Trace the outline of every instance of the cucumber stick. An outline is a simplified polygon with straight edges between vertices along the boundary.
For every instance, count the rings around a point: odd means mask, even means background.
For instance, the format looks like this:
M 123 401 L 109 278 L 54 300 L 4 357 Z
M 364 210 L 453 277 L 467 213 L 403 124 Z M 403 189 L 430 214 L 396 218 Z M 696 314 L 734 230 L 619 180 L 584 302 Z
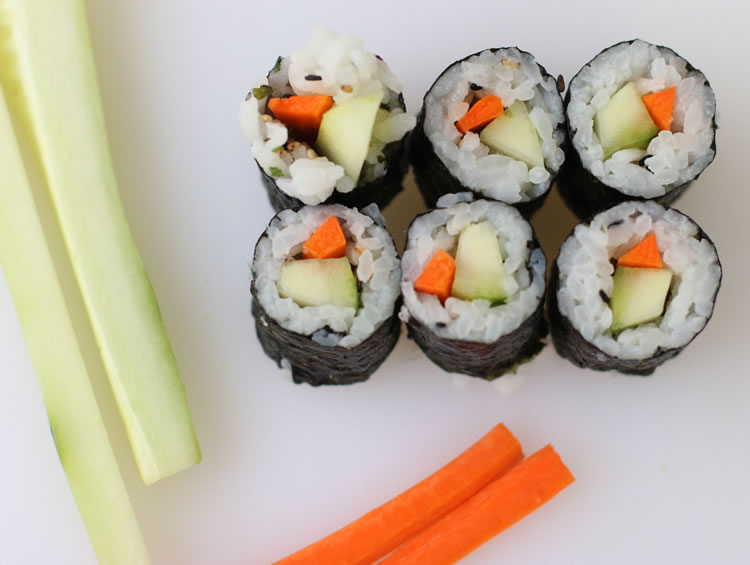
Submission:
M 0 168 L 3 172 L 3 180 L 0 184 L 0 262 L 12 296 L 42 393 L 59 457 L 100 564 L 145 564 L 150 562 L 147 551 L 112 450 L 80 350 L 34 204 L 28 180 L 16 142 L 2 89 L 0 89 Z
M 48 189 L 117 404 L 143 481 L 148 485 L 200 461 L 200 451 L 191 422 L 184 389 L 153 292 L 137 250 L 122 207 L 109 151 L 83 0 L 0 0 L 0 76 L 10 110 L 23 134 L 30 140 Z

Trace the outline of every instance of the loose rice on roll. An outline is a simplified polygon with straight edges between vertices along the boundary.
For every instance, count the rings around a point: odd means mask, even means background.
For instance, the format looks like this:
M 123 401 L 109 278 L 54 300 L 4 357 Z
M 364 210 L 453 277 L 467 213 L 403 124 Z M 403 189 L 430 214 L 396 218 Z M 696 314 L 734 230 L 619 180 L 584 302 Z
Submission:
M 361 40 L 349 35 L 338 36 L 333 32 L 317 29 L 306 46 L 278 59 L 266 78 L 250 91 L 241 107 L 240 120 L 272 205 L 276 210 L 333 202 L 360 208 L 375 202 L 382 210 L 401 189 L 401 181 L 407 167 L 405 141 L 416 120 L 406 113 L 401 84 L 381 58 L 364 50 Z

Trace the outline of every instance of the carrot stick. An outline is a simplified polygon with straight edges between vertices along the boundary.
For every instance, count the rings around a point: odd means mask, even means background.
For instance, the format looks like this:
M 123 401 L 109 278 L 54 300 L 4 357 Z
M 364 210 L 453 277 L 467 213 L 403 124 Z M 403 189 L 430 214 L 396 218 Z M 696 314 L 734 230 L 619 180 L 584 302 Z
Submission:
M 438 565 L 454 563 L 496 535 L 509 527 L 542 505 L 575 480 L 552 446 L 548 445 L 496 479 L 459 507 L 425 529 L 396 550 L 392 555 L 382 561 L 380 565 Z
M 415 280 L 415 290 L 436 295 L 442 303 L 450 296 L 456 268 L 454 259 L 445 250 L 441 249 L 431 259 L 419 277 Z
M 468 131 L 477 132 L 503 113 L 503 104 L 501 99 L 495 95 L 490 94 L 478 100 L 469 110 L 465 115 L 456 122 L 456 127 L 462 134 L 466 134 Z
M 620 257 L 617 261 L 617 266 L 628 267 L 663 269 L 663 262 L 659 250 L 655 234 L 652 232 L 637 245 Z
M 337 217 L 331 215 L 310 237 L 303 245 L 303 259 L 324 259 L 345 257 L 347 242 Z
M 293 96 L 285 98 L 269 98 L 267 105 L 276 118 L 296 132 L 304 141 L 314 141 L 317 136 L 323 114 L 333 106 L 333 100 L 330 96 L 322 95 L 314 95 L 310 96 Z
M 383 505 L 369 512 L 344 528 L 280 561 L 275 565 L 369 565 L 390 552 L 404 541 L 465 501 L 522 458 L 520 443 L 503 424 L 498 424 L 476 443 L 435 473 Z
M 642 96 L 642 100 L 649 114 L 654 122 L 660 130 L 669 130 L 671 125 L 676 88 L 674 87 L 668 89 L 652 93 Z

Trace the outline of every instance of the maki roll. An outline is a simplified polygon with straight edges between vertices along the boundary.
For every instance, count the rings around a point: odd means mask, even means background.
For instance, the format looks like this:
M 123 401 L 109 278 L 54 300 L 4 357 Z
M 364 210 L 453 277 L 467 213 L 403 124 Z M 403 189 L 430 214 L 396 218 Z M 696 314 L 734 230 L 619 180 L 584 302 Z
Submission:
M 563 198 L 574 213 L 582 219 L 622 201 L 635 199 L 652 200 L 663 205 L 671 204 L 712 161 L 715 155 L 716 103 L 714 94 L 705 76 L 672 50 L 639 40 L 633 40 L 617 44 L 603 51 L 583 67 L 570 82 L 565 102 L 570 142 L 558 185 Z
M 517 48 L 486 49 L 451 65 L 439 76 L 427 93 L 412 137 L 410 154 L 419 188 L 429 209 L 434 207 L 438 198 L 445 194 L 471 190 L 476 197 L 498 200 L 517 206 L 527 217 L 542 204 L 564 159 L 563 145 L 566 130 L 561 96 L 562 78 L 555 79 L 528 53 Z
M 463 373 L 491 380 L 538 353 L 543 346 L 542 338 L 547 334 L 543 313 L 546 259 L 531 226 L 515 208 L 500 202 L 481 199 L 473 202 L 471 192 L 441 197 L 437 208 L 418 216 L 409 227 L 402 265 L 401 289 L 404 301 L 400 316 L 407 324 L 409 335 L 432 361 L 447 371 Z
M 326 30 L 316 30 L 309 44 L 286 57 L 279 57 L 265 79 L 249 92 L 241 108 L 240 121 L 274 210 L 326 203 L 338 203 L 361 208 L 371 203 L 384 208 L 401 189 L 401 181 L 407 169 L 406 137 L 417 121 L 406 113 L 400 83 L 380 57 L 364 51 L 361 41 L 351 36 L 339 36 Z
M 673 209 L 666 209 L 653 202 L 628 201 L 615 206 L 594 216 L 591 220 L 577 226 L 564 242 L 552 271 L 549 312 L 552 334 L 557 351 L 578 366 L 598 370 L 615 370 L 626 373 L 649 375 L 660 364 L 676 355 L 703 330 L 712 314 L 722 275 L 718 254 L 710 239 L 690 218 Z
M 400 264 L 393 240 L 382 224 L 382 217 L 374 204 L 366 210 L 370 215 L 335 204 L 284 210 L 275 216 L 256 244 L 252 267 L 252 312 L 255 318 L 257 335 L 266 354 L 282 367 L 291 369 L 294 383 L 307 382 L 312 385 L 353 383 L 367 379 L 385 359 L 399 338 L 400 325 L 396 310 L 400 302 Z

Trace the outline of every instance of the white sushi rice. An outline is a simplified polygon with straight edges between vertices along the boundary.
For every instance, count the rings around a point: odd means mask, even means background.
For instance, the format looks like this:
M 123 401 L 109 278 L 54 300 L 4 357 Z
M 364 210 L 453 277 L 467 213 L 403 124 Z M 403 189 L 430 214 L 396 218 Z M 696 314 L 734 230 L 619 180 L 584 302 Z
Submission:
M 486 50 L 450 67 L 436 82 L 425 97 L 425 111 L 424 130 L 435 152 L 451 173 L 465 186 L 490 198 L 512 203 L 527 201 L 544 193 L 549 187 L 553 175 L 558 171 L 564 160 L 564 154 L 561 145 L 565 137 L 564 129 L 557 127 L 564 123 L 562 100 L 558 92 L 556 80 L 551 77 L 544 78 L 533 56 L 514 48 L 496 50 Z M 491 153 L 488 147 L 480 142 L 478 134 L 470 132 L 463 137 L 453 124 L 469 110 L 469 101 L 473 98 L 472 83 L 483 87 L 479 95 L 494 94 L 500 97 L 505 108 L 517 100 L 524 101 L 541 141 L 545 167 L 534 167 L 530 171 L 526 163 L 501 154 Z
M 697 71 L 688 71 L 686 61 L 668 49 L 637 40 L 631 43 L 619 44 L 605 51 L 584 67 L 569 85 L 570 101 L 567 110 L 575 148 L 581 157 L 583 165 L 601 181 L 629 195 L 650 198 L 662 195 L 671 189 L 695 178 L 713 159 L 714 151 L 711 147 L 714 135 L 713 120 L 716 110 L 715 97 L 703 74 Z M 634 81 L 641 96 L 676 86 L 675 102 L 671 130 L 663 130 L 650 142 L 646 151 L 635 149 L 623 150 L 604 161 L 602 147 L 593 129 L 593 117 L 625 83 Z M 645 156 L 645 167 L 637 164 Z
M 655 203 L 625 202 L 595 216 L 589 225 L 580 224 L 563 244 L 557 261 L 559 269 L 558 307 L 585 339 L 609 355 L 625 359 L 643 359 L 653 356 L 658 348 L 665 349 L 683 347 L 704 327 L 713 310 L 713 299 L 721 278 L 721 270 L 715 249 L 706 239 L 698 240 L 698 227 L 684 215 L 674 210 L 667 210 Z M 615 336 L 611 333 L 612 311 L 600 296 L 600 291 L 612 296 L 614 267 L 609 259 L 617 258 L 641 241 L 650 231 L 655 234 L 665 267 L 673 272 L 671 298 L 661 319 L 624 330 Z
M 471 193 L 448 194 L 438 201 L 438 208 L 415 219 L 409 230 L 407 249 L 403 252 L 401 290 L 405 302 L 399 316 L 405 323 L 413 316 L 440 337 L 490 343 L 518 328 L 537 308 L 544 294 L 546 262 L 540 247 L 530 251 L 527 245 L 533 235 L 531 227 L 515 208 L 502 203 L 485 200 L 471 201 Z M 508 293 L 507 303 L 493 306 L 486 300 L 466 300 L 450 297 L 442 304 L 435 295 L 415 291 L 414 283 L 436 252 L 441 249 L 455 251 L 459 234 L 467 225 L 488 220 L 496 230 L 504 260 L 505 278 L 503 282 Z
M 387 144 L 399 140 L 414 127 L 417 119 L 405 113 L 399 102 L 399 97 L 402 87 L 387 65 L 373 54 L 365 52 L 361 40 L 349 35 L 339 36 L 328 30 L 316 29 L 309 43 L 304 47 L 281 59 L 280 68 L 259 82 L 256 87 L 270 86 L 274 96 L 319 94 L 332 96 L 336 104 L 372 93 L 381 93 L 383 98 L 382 102 L 392 109 L 388 112 L 379 112 L 367 157 L 363 180 L 370 181 L 383 176 L 386 171 L 383 149 Z M 251 144 L 251 154 L 266 173 L 274 177 L 280 190 L 308 205 L 320 204 L 336 190 L 345 193 L 354 189 L 355 181 L 346 175 L 342 167 L 315 153 L 309 145 L 299 142 L 291 152 L 280 148 L 289 140 L 289 131 L 283 123 L 264 114 L 268 97 L 257 98 L 251 93 L 240 107 L 240 123 L 245 136 Z M 311 75 L 318 76 L 321 80 L 306 80 Z
M 370 216 L 340 205 L 302 207 L 298 211 L 284 210 L 274 218 L 256 247 L 253 265 L 254 282 L 258 299 L 266 314 L 287 330 L 312 337 L 318 343 L 329 346 L 354 347 L 369 337 L 380 324 L 393 314 L 394 305 L 399 295 L 400 264 L 393 240 L 383 226 L 375 222 Z M 331 305 L 302 308 L 289 298 L 281 298 L 276 285 L 282 264 L 301 253 L 303 244 L 324 221 L 333 215 L 339 218 L 347 241 L 347 257 L 352 265 L 356 266 L 356 274 L 361 286 L 361 307 L 357 310 Z

